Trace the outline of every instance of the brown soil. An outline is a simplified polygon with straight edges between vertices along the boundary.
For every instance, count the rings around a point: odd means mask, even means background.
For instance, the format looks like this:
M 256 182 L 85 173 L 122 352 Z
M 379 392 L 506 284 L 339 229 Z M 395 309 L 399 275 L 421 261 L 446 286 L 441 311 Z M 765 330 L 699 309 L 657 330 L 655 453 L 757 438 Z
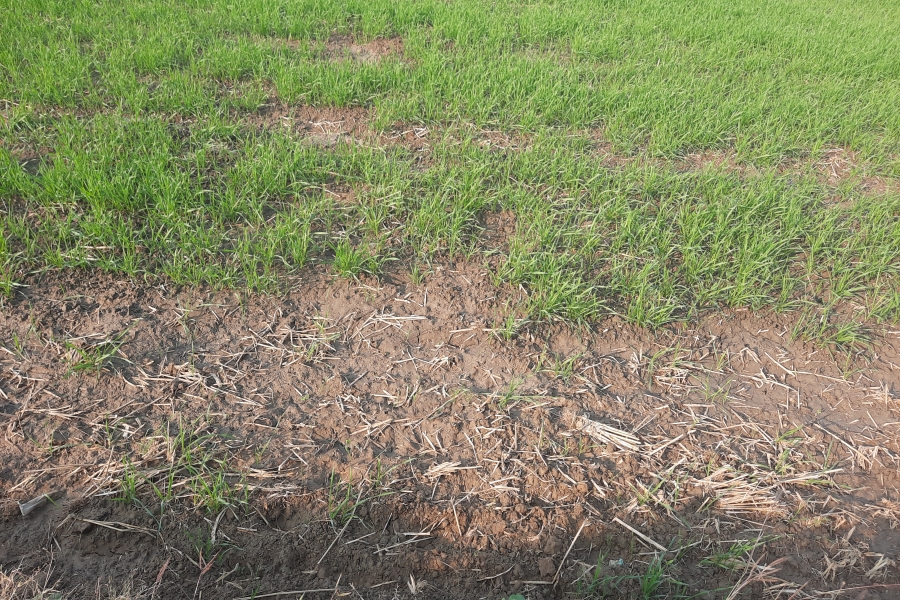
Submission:
M 362 63 L 376 63 L 389 56 L 403 56 L 404 47 L 403 40 L 398 37 L 387 39 L 377 38 L 367 43 L 360 44 L 356 42 L 352 36 L 334 35 L 326 43 L 326 56 L 332 60 L 339 60 L 348 59 Z
M 900 595 L 900 442 L 900 331 L 886 330 L 867 356 L 853 359 L 790 338 L 791 317 L 734 312 L 710 315 L 697 325 L 652 335 L 612 320 L 588 330 L 517 323 L 516 337 L 505 341 L 504 309 L 522 290 L 496 288 L 480 267 L 439 267 L 417 286 L 397 274 L 382 281 L 352 282 L 309 271 L 280 298 L 151 287 L 90 272 L 51 273 L 33 278 L 0 312 L 0 426 L 0 566 L 6 578 L 34 576 L 75 597 L 104 597 L 129 585 L 131 596 L 233 598 L 310 589 L 305 598 L 498 598 L 517 591 L 529 598 L 578 597 L 601 564 L 601 578 L 644 575 L 660 546 L 666 548 L 667 572 L 691 594 L 725 598 L 737 582 L 753 579 L 744 597 L 760 597 L 764 590 L 798 599 L 826 591 L 869 600 Z M 205 452 L 192 468 L 226 474 L 232 507 L 206 510 L 197 483 L 211 481 L 169 468 L 185 455 L 173 438 L 180 427 L 192 433 Z M 760 544 L 750 566 L 711 558 L 738 540 Z M 81 371 L 91 350 L 113 348 L 122 343 L 99 372 Z M 162 511 L 148 482 L 162 487 L 172 471 L 175 496 Z M 49 493 L 53 501 L 22 517 L 18 503 Z M 638 597 L 639 580 L 623 578 L 613 597 Z M 131 476 L 138 484 L 136 502 L 120 500 Z M 658 591 L 674 597 L 677 588 L 665 583 Z
M 822 179 L 831 185 L 840 185 L 845 182 L 853 182 L 868 194 L 881 195 L 891 192 L 900 193 L 900 182 L 891 178 L 887 178 L 870 174 L 871 169 L 859 159 L 858 153 L 844 148 L 834 148 L 824 152 L 822 158 L 813 165 L 821 180 Z
M 369 128 L 370 114 L 368 109 L 357 107 L 344 108 L 332 107 L 291 106 L 274 100 L 259 107 L 256 113 L 247 115 L 244 120 L 253 127 L 264 129 L 283 128 L 298 133 L 317 145 L 332 146 L 341 141 L 347 141 L 371 139 L 373 135 Z
M 900 180 L 876 174 L 874 168 L 860 159 L 858 153 L 848 149 L 838 147 L 824 151 L 818 160 L 786 160 L 775 167 L 780 175 L 812 175 L 823 185 L 834 188 L 850 185 L 859 192 L 871 195 L 883 195 L 889 193 L 900 193 Z M 709 149 L 701 151 L 689 153 L 673 163 L 682 171 L 700 171 L 709 169 L 733 172 L 743 177 L 753 177 L 763 175 L 763 170 L 758 167 L 739 162 L 734 150 Z M 588 132 L 595 153 L 602 158 L 604 163 L 611 168 L 621 168 L 631 164 L 657 165 L 664 169 L 671 161 L 649 157 L 643 153 L 627 156 L 617 154 L 605 138 L 602 130 L 595 129 Z
M 837 187 L 849 184 L 866 194 L 877 195 L 900 192 L 900 182 L 895 179 L 872 174 L 873 169 L 858 158 L 858 153 L 844 148 L 833 148 L 823 152 L 821 158 L 815 161 L 790 160 L 778 165 L 778 170 L 782 175 L 812 173 L 821 184 L 833 187 Z M 720 150 L 708 150 L 703 152 L 689 154 L 683 158 L 683 168 L 692 170 L 717 169 L 732 171 L 745 176 L 757 176 L 762 173 L 758 168 L 738 162 L 734 153 Z

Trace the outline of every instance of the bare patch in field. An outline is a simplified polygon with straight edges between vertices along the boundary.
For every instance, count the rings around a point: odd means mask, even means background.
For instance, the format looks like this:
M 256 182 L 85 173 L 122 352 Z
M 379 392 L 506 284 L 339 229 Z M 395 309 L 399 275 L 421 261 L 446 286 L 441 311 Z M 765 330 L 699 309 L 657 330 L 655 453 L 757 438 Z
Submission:
M 399 37 L 389 38 L 377 38 L 366 43 L 357 43 L 352 36 L 342 35 L 335 35 L 328 39 L 325 48 L 326 56 L 331 60 L 344 60 L 348 59 L 356 62 L 370 64 L 376 63 L 390 56 L 402 57 L 404 50 L 403 40 Z
M 890 178 L 871 174 L 872 169 L 861 160 L 857 152 L 842 148 L 834 148 L 825 151 L 820 159 L 813 164 L 814 170 L 822 180 L 833 186 L 838 186 L 848 182 L 853 183 L 866 193 L 877 195 L 894 192 L 900 192 L 900 181 Z
M 865 194 L 878 195 L 889 193 L 900 193 L 900 181 L 894 178 L 873 174 L 874 169 L 861 160 L 857 152 L 842 148 L 834 148 L 825 151 L 818 160 L 787 160 L 772 168 L 781 176 L 798 176 L 811 175 L 828 188 L 836 188 L 848 185 Z M 766 173 L 767 169 L 740 161 L 735 151 L 728 149 L 710 149 L 689 153 L 677 160 L 649 157 L 644 153 L 628 156 L 615 153 L 610 143 L 603 138 L 602 132 L 595 130 L 588 133 L 595 153 L 611 168 L 620 168 L 630 165 L 653 165 L 663 168 L 671 166 L 683 171 L 721 170 L 737 174 L 743 177 L 754 177 Z
M 525 290 L 492 285 L 490 274 L 474 264 L 437 267 L 418 285 L 399 272 L 359 283 L 308 271 L 280 298 L 148 286 L 88 272 L 35 275 L 0 315 L 0 425 L 0 551 L 5 569 L 22 564 L 20 578 L 47 567 L 46 536 L 52 531 L 54 586 L 93 592 L 101 582 L 134 580 L 134 589 L 166 589 L 166 597 L 242 597 L 293 590 L 359 591 L 365 598 L 503 597 L 518 590 L 532 598 L 556 598 L 610 575 L 624 597 L 636 590 L 654 552 L 676 559 L 667 576 L 685 582 L 691 592 L 731 588 L 756 573 L 748 588 L 758 595 L 778 589 L 813 594 L 876 584 L 893 591 L 900 582 L 896 564 L 900 448 L 897 435 L 898 339 L 895 331 L 874 342 L 868 362 L 847 373 L 845 359 L 813 345 L 789 339 L 791 317 L 729 312 L 653 335 L 612 319 L 588 329 L 528 324 L 509 312 Z M 487 219 L 486 236 L 501 235 L 515 223 L 502 212 Z M 52 492 L 61 493 L 24 518 L 18 504 Z
M 373 136 L 369 128 L 370 114 L 369 109 L 358 107 L 318 107 L 302 105 L 296 106 L 286 104 L 273 100 L 261 106 L 256 112 L 246 116 L 245 121 L 255 128 L 276 129 L 297 133 L 314 143 L 325 147 L 335 145 L 343 140 L 347 141 L 368 139 Z
M 735 153 L 723 150 L 706 150 L 701 152 L 687 154 L 682 161 L 684 169 L 695 170 L 703 170 L 708 169 L 746 172 L 746 169 L 737 164 Z

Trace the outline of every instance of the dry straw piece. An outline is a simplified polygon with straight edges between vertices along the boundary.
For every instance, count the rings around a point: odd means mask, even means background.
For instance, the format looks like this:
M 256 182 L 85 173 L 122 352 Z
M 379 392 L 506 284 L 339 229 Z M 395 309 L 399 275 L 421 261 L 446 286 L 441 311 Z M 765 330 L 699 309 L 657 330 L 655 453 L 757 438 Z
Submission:
M 639 438 L 635 435 L 590 419 L 582 415 L 577 415 L 567 411 L 562 415 L 565 423 L 588 435 L 599 443 L 605 445 L 611 444 L 623 451 L 634 452 L 639 450 L 642 444 Z

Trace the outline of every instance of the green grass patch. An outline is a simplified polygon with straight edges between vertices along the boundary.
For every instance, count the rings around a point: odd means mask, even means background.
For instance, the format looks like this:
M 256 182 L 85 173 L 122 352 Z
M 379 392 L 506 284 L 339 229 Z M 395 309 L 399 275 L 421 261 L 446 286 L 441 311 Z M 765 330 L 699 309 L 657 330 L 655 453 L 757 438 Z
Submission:
M 390 2 L 222 1 L 110 3 L 33 0 L 5 5 L 0 54 L 0 294 L 10 296 L 29 271 L 86 267 L 174 283 L 273 291 L 310 264 L 324 264 L 346 277 L 378 276 L 387 269 L 418 273 L 418 265 L 454 258 L 491 261 L 497 283 L 521 284 L 528 296 L 499 335 L 513 337 L 519 321 L 557 319 L 586 323 L 614 314 L 651 329 L 720 307 L 811 311 L 796 335 L 826 339 L 841 350 L 866 346 L 869 333 L 855 322 L 900 319 L 900 186 L 900 65 L 900 8 L 873 3 L 805 5 L 783 0 L 762 6 L 707 0 L 690 4 L 586 2 L 494 5 L 481 0 Z M 247 119 L 262 103 L 277 99 L 280 103 L 369 108 L 372 137 L 324 145 L 289 127 L 252 127 Z M 827 183 L 809 169 L 784 169 L 782 165 L 815 161 L 835 146 L 856 153 L 856 170 L 888 178 L 887 191 L 871 194 L 851 182 Z M 334 55 L 328 43 L 337 34 L 363 42 L 379 37 L 402 37 L 403 53 L 368 62 Z M 679 158 L 703 149 L 730 151 L 738 168 L 685 169 Z M 427 152 L 389 141 L 392 126 L 427 126 Z M 515 231 L 500 240 L 485 235 L 484 224 L 491 211 L 514 215 Z M 497 147 L 481 129 L 500 130 L 520 141 L 515 147 Z M 835 319 L 851 301 L 864 309 L 850 325 Z M 621 160 L 611 162 L 596 148 L 598 134 Z M 350 202 L 331 192 L 353 190 Z

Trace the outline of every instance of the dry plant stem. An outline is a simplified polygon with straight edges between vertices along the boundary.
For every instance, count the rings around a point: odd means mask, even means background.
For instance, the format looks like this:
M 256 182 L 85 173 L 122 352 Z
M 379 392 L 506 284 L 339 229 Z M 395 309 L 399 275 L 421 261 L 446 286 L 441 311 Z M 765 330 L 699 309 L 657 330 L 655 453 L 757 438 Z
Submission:
M 636 535 L 640 540 L 664 553 L 669 551 L 666 548 L 656 542 L 616 517 L 614 517 L 613 521 Z
M 328 547 L 325 552 L 316 563 L 318 565 L 322 563 L 322 562 L 335 544 L 341 537 L 348 527 L 352 521 L 350 517 L 330 545 Z
M 560 563 L 560 564 L 553 578 L 554 584 L 558 583 L 560 574 L 568 557 L 586 525 L 588 524 L 588 520 L 584 520 L 575 535 Z
M 300 590 L 294 590 L 261 594 L 237 598 L 234 600 L 255 600 L 259 598 L 267 598 L 278 597 L 288 595 L 302 596 L 306 594 L 331 593 L 335 592 L 334 586 L 329 588 L 319 588 Z

